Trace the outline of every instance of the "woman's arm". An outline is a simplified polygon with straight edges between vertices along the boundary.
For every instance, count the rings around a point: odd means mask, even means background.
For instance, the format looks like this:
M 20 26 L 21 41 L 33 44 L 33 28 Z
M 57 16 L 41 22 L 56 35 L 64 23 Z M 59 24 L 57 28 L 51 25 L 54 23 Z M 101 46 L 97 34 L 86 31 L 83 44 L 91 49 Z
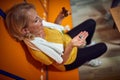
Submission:
M 62 11 L 60 11 L 60 12 L 56 18 L 54 23 L 59 24 L 61 24 L 63 19 L 69 15 L 71 15 L 71 12 L 67 10 L 66 10 L 63 6 Z
M 69 56 L 71 52 L 74 47 L 79 47 L 83 45 L 84 43 L 85 45 L 85 41 L 88 35 L 88 32 L 84 31 L 81 32 L 70 41 L 66 47 L 64 53 L 64 55 L 62 55 L 63 61 L 63 63 L 65 63 L 69 57 Z
M 72 42 L 69 42 L 64 51 L 63 56 L 62 54 L 63 62 L 61 63 L 65 63 L 69 57 L 70 54 L 74 46 Z

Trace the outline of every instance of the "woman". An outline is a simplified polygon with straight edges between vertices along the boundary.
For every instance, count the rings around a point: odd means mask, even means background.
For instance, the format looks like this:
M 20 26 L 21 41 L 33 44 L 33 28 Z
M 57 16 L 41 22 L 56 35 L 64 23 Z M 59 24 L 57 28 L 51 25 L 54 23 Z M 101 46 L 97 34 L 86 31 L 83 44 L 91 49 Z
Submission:
M 106 45 L 103 43 L 99 43 L 95 45 L 88 47 L 82 47 L 89 44 L 90 44 L 94 33 L 96 24 L 94 20 L 90 19 L 77 26 L 70 31 L 66 33 L 63 33 L 63 27 L 60 25 L 55 24 L 47 22 L 41 19 L 38 15 L 33 5 L 28 3 L 21 3 L 12 7 L 7 13 L 6 20 L 7 28 L 12 37 L 21 41 L 22 39 L 28 47 L 29 50 L 31 54 L 34 58 L 35 59 L 47 65 L 52 65 L 58 69 L 62 71 L 66 71 L 71 70 L 77 68 L 82 65 L 86 62 L 96 58 L 102 55 L 107 49 Z M 64 19 L 65 16 L 63 12 L 61 12 L 55 21 L 55 23 L 61 23 L 61 20 Z

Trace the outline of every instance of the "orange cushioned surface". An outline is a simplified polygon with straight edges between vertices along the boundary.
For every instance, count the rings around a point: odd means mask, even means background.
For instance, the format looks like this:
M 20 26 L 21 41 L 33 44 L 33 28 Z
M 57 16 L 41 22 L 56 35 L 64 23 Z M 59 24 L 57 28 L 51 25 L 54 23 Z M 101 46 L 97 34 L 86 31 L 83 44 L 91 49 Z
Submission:
M 43 75 L 43 80 L 48 79 L 49 80 L 79 80 L 79 74 L 78 69 L 73 70 L 64 72 L 56 71 L 55 71 L 49 67 L 48 68 L 47 78 L 46 77 L 46 66 L 41 64 L 41 63 L 33 59 L 33 58 L 29 53 L 25 45 L 15 41 L 12 39 L 6 30 L 2 17 L 0 17 L 0 72 L 1 73 L 1 71 L 5 71 L 9 73 L 24 79 L 29 80 L 39 80 L 41 79 L 41 75 Z M 47 8 L 48 13 L 47 20 L 53 22 L 54 22 L 55 19 L 60 10 L 63 6 L 67 8 L 65 9 L 71 10 L 70 5 L 70 1 L 68 0 L 46 0 L 48 5 Z M 4 11 L 5 11 L 11 7 L 13 5 L 20 2 L 23 2 L 23 0 L 14 0 L 8 1 L 10 0 L 3 0 L 5 1 L 0 1 L 0 8 Z M 43 13 L 44 11 L 43 7 L 41 5 L 39 0 L 27 0 L 27 2 L 30 2 L 34 4 L 37 9 L 38 12 L 40 16 L 44 17 Z M 69 25 L 71 29 L 72 27 L 72 19 L 70 15 L 69 17 L 64 20 L 62 24 L 63 25 Z M 0 79 L 1 80 L 13 80 L 13 79 L 7 76 L 0 74 Z M 44 0 L 40 0 L 44 3 Z M 41 70 L 44 69 L 44 71 Z

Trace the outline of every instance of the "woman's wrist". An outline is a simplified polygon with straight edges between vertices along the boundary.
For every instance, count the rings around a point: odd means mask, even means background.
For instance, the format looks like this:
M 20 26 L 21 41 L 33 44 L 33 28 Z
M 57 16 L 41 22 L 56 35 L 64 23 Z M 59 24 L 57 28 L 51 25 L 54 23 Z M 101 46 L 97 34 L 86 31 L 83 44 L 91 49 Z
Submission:
M 57 24 L 61 24 L 62 22 L 62 20 L 56 19 L 54 23 Z
M 73 48 L 74 46 L 73 42 L 71 40 L 68 45 Z

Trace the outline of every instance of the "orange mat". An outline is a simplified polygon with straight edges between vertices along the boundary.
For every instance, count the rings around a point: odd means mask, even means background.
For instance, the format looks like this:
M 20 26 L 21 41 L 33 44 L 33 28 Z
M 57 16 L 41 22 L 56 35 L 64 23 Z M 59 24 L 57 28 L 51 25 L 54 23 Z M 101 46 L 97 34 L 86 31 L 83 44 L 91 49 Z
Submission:
M 78 69 L 73 70 L 64 72 L 56 71 L 51 70 L 48 66 L 48 71 L 46 74 L 46 66 L 41 64 L 41 63 L 33 59 L 33 58 L 29 53 L 24 45 L 24 44 L 19 43 L 13 40 L 10 36 L 6 30 L 2 17 L 0 17 L 0 51 L 0 73 L 4 73 L 1 71 L 9 72 L 5 74 L 11 74 L 19 78 L 25 79 L 28 80 L 79 80 L 79 74 Z M 41 8 L 41 4 L 39 0 L 27 0 L 27 2 L 29 2 L 33 3 L 36 7 L 38 12 L 42 17 L 46 17 L 46 20 L 53 22 L 55 19 L 57 15 L 56 13 L 60 13 L 59 12 L 62 6 L 66 7 L 69 11 L 71 9 L 70 6 L 70 1 L 68 0 L 47 0 L 48 2 L 47 10 L 48 12 L 48 16 L 45 16 L 44 14 L 44 10 L 42 6 Z M 23 0 L 14 0 L 8 1 L 10 0 L 4 0 L 4 2 L 0 1 L 0 8 L 4 11 L 5 11 L 13 5 L 20 2 L 23 2 Z M 62 24 L 63 25 L 69 25 L 71 29 L 72 27 L 72 19 L 70 15 L 68 18 L 66 18 Z M 9 77 L 2 74 L 0 74 L 0 80 L 13 80 L 13 79 Z M 40 0 L 44 3 L 44 0 Z

